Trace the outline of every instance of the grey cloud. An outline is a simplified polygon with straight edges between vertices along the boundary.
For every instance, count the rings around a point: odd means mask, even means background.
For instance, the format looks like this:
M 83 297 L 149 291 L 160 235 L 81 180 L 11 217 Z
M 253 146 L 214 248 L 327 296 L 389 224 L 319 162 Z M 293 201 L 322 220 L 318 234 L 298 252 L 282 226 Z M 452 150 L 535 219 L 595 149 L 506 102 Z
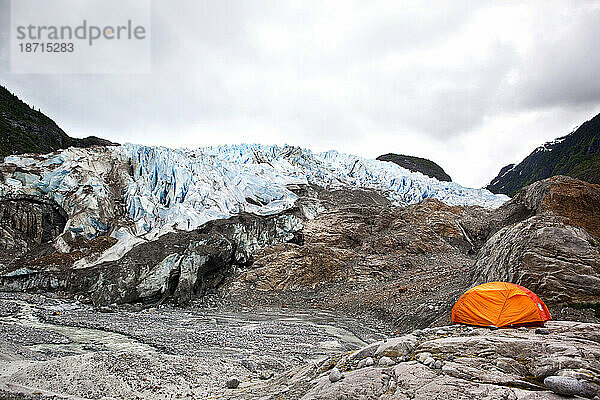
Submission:
M 559 33 L 554 35 L 539 35 L 535 40 L 539 45 L 524 61 L 523 73 L 525 76 L 522 88 L 523 92 L 522 106 L 545 107 L 559 105 L 563 106 L 599 103 L 600 99 L 600 80 L 598 74 L 600 63 L 600 29 L 600 6 L 585 13 L 577 20 L 555 20 L 555 28 Z

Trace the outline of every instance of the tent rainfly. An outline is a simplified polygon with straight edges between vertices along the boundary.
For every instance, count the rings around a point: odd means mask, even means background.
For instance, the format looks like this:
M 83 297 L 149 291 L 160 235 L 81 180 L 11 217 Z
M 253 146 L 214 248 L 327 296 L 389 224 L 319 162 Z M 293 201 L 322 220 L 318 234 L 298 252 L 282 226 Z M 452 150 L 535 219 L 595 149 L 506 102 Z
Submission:
M 497 327 L 520 326 L 543 326 L 544 322 L 551 319 L 548 309 L 541 299 L 533 292 L 522 286 L 505 282 L 492 282 L 473 287 L 463 294 L 452 309 L 452 322 L 481 326 L 489 326 L 493 325 Z

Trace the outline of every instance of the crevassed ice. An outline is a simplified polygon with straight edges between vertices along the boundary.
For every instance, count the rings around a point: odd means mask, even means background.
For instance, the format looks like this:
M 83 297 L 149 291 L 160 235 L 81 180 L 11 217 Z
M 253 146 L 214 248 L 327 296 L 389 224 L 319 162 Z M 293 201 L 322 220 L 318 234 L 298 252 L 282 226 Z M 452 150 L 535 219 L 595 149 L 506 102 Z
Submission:
M 244 211 L 262 215 L 274 214 L 292 207 L 298 197 L 286 187 L 292 184 L 313 184 L 328 188 L 368 188 L 380 191 L 396 204 L 414 204 L 426 198 L 435 198 L 451 205 L 477 205 L 489 208 L 498 207 L 507 200 L 507 196 L 494 194 L 484 189 L 466 188 L 451 182 L 441 182 L 419 173 L 413 173 L 393 163 L 367 159 L 334 151 L 314 153 L 309 150 L 288 146 L 242 145 L 215 146 L 189 150 L 127 144 L 119 147 L 83 149 L 67 149 L 57 154 L 30 158 L 23 156 L 6 157 L 5 162 L 31 169 L 31 173 L 11 176 L 0 187 L 0 195 L 11 193 L 35 194 L 53 198 L 64 208 L 69 216 L 66 229 L 92 237 L 109 230 L 117 214 L 115 202 L 115 179 L 121 186 L 127 215 L 136 223 L 131 234 L 151 239 L 173 228 L 191 230 L 210 220 L 225 218 Z M 130 162 L 133 176 L 115 168 Z
M 6 180 L 0 184 L 0 196 L 23 195 L 46 197 L 55 200 L 65 211 L 69 217 L 65 229 L 78 234 L 83 234 L 91 238 L 109 231 L 111 223 L 116 218 L 114 199 L 111 195 L 109 181 L 118 155 L 114 149 L 104 148 L 86 149 L 70 148 L 55 154 L 28 156 L 11 156 L 4 159 L 4 165 L 18 167 L 11 177 L 6 176 Z
M 314 153 L 309 150 L 289 146 L 243 145 L 232 145 L 200 148 L 195 150 L 160 148 L 127 144 L 121 147 L 134 164 L 134 179 L 127 189 L 126 200 L 130 217 L 137 221 L 143 221 L 141 227 L 147 231 L 167 223 L 181 229 L 192 229 L 211 219 L 224 218 L 243 211 L 266 215 L 279 212 L 292 206 L 298 197 L 285 187 L 291 184 L 305 184 L 310 183 L 329 188 L 351 187 L 376 189 L 384 193 L 394 202 L 400 204 L 411 204 L 419 202 L 426 198 L 435 198 L 451 205 L 478 205 L 489 208 L 497 208 L 509 198 L 503 195 L 495 195 L 484 189 L 466 188 L 452 182 L 442 182 L 419 173 L 413 173 L 393 163 L 367 159 L 334 151 Z
M 195 228 L 210 220 L 226 218 L 244 211 L 262 215 L 273 214 L 292 207 L 298 197 L 285 187 L 289 184 L 307 183 L 306 179 L 300 176 L 296 177 L 266 164 L 247 162 L 228 161 L 217 153 L 213 153 L 199 149 L 195 151 L 131 145 L 124 145 L 121 149 L 131 160 L 133 167 L 133 182 L 128 186 L 125 196 L 127 210 L 130 217 L 137 222 L 140 229 L 147 232 L 166 225 L 170 227 L 187 230 Z

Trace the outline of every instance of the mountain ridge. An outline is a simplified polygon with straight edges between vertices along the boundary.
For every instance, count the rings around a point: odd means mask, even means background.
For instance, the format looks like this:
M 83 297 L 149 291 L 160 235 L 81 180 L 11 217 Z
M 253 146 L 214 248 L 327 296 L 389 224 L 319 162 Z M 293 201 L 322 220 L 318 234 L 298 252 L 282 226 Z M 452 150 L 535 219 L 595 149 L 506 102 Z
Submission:
M 50 118 L 38 110 L 28 105 L 0 84 L 0 156 L 6 156 L 14 154 L 32 153 L 43 154 L 70 147 L 88 147 L 96 145 L 116 145 L 116 143 L 94 136 L 83 138 L 73 138 L 66 133 Z
M 564 175 L 579 179 L 596 184 L 600 183 L 600 113 L 574 130 L 569 134 L 547 142 L 538 147 L 518 164 L 510 164 L 502 168 L 499 173 L 486 187 L 490 192 L 512 196 L 524 187 L 537 181 L 558 175 Z

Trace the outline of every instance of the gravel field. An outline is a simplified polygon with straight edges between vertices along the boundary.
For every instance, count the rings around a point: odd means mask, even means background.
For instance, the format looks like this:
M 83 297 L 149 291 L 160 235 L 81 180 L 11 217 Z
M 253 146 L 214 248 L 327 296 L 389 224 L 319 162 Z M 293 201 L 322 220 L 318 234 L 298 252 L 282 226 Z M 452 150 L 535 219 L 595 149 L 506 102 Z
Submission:
M 363 327 L 356 321 L 318 310 L 304 310 L 300 312 L 288 308 L 233 312 L 215 308 L 208 309 L 197 306 L 177 308 L 166 305 L 146 307 L 128 305 L 98 309 L 72 300 L 28 294 L 0 293 L 0 382 L 10 385 L 13 398 L 28 398 L 27 387 L 42 398 L 47 390 L 49 398 L 62 398 L 69 395 L 93 399 L 108 397 L 128 399 L 145 398 L 208 398 L 227 394 L 226 381 L 233 376 L 238 378 L 242 389 L 264 382 L 300 365 L 354 349 L 380 338 L 380 334 Z M 0 387 L 0 394 L 10 392 L 7 388 Z

